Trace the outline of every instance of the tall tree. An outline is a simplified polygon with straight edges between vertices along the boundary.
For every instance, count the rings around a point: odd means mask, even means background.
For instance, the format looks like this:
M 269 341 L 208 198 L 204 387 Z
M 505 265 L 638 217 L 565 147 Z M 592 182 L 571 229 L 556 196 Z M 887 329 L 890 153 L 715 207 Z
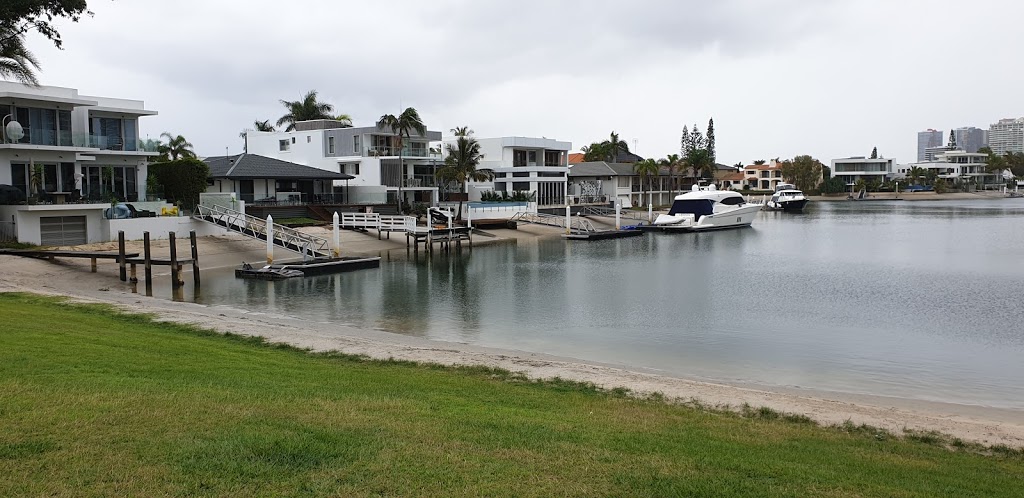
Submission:
M 690 133 L 687 126 L 684 125 L 681 136 L 680 143 L 680 155 L 685 158 L 688 152 L 688 148 L 690 143 Z
M 395 145 L 397 155 L 399 159 L 399 169 L 400 175 L 398 188 L 399 198 L 399 210 L 403 210 L 404 204 L 402 197 L 402 184 L 406 178 L 404 165 L 403 152 L 405 139 L 411 139 L 411 132 L 415 131 L 419 136 L 425 136 L 427 130 L 415 108 L 408 107 L 399 115 L 386 114 L 381 116 L 377 123 L 379 129 L 392 132 L 395 136 L 391 139 Z
M 193 150 L 193 144 L 189 142 L 181 135 L 175 136 L 168 132 L 161 133 L 161 138 L 167 138 L 167 144 L 162 144 L 157 148 L 160 155 L 155 162 L 175 161 L 179 159 L 195 159 L 196 155 Z
M 715 139 L 715 134 L 713 118 L 709 119 L 706 135 L 706 147 L 709 153 L 710 160 L 713 164 L 717 162 L 716 146 Z
M 765 165 L 767 161 L 763 159 L 758 159 L 753 162 L 754 165 Z
M 608 161 L 612 163 L 618 162 L 619 153 L 629 153 L 629 149 L 628 144 L 624 141 L 620 141 L 619 136 L 616 132 L 612 131 L 608 143 Z
M 707 140 L 695 124 L 692 129 L 687 133 L 684 132 L 683 138 L 682 157 L 687 167 L 693 172 L 693 176 L 695 180 L 709 171 L 713 173 L 714 161 L 712 160 L 710 151 Z
M 674 198 L 674 187 L 675 173 L 682 165 L 681 157 L 676 154 L 669 154 L 666 158 L 659 161 L 659 166 L 663 167 L 667 170 L 670 190 L 670 199 Z
M 9 23 L 0 23 L 0 36 L 3 40 L 0 44 L 0 78 L 16 80 L 31 86 L 38 86 L 39 83 L 35 72 L 41 68 L 38 61 L 32 53 L 25 46 L 24 34 L 15 34 L 15 30 Z
M 657 177 L 660 169 L 658 163 L 652 159 L 646 159 L 634 164 L 634 173 L 640 176 L 641 184 L 647 183 L 648 199 L 649 203 L 653 204 L 651 197 L 652 188 L 651 187 L 651 178 Z M 641 204 L 643 204 L 642 200 L 641 198 Z
M 877 147 L 874 147 L 871 153 L 870 158 L 871 159 L 876 159 L 878 158 L 878 154 Z
M 297 122 L 322 119 L 331 120 L 336 119 L 332 114 L 335 108 L 331 104 L 318 101 L 318 94 L 316 90 L 310 90 L 299 101 L 290 101 L 280 100 L 280 103 L 289 111 L 279 119 L 275 124 L 279 127 L 287 124 L 285 131 L 293 131 Z
M 808 191 L 816 189 L 822 178 L 822 164 L 811 156 L 807 155 L 799 155 L 792 160 L 783 161 L 781 171 L 784 179 L 791 181 L 800 190 Z
M 454 144 L 449 143 L 445 145 L 446 152 L 445 165 L 437 171 L 436 176 L 441 180 L 458 182 L 460 186 L 460 193 L 466 194 L 466 185 L 469 180 L 477 182 L 488 181 L 494 178 L 494 172 L 489 169 L 477 169 L 484 156 L 480 152 L 480 145 L 473 136 L 473 131 L 465 127 L 459 127 L 451 130 L 457 138 Z M 463 201 L 460 197 L 458 212 L 456 218 L 461 221 Z

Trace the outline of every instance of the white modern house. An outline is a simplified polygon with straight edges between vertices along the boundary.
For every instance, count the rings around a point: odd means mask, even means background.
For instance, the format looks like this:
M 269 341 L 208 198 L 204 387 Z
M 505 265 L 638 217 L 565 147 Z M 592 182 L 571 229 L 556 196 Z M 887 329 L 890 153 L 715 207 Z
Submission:
M 888 176 L 894 173 L 893 166 L 894 160 L 882 158 L 873 159 L 862 157 L 849 157 L 851 158 L 835 159 L 831 160 L 831 174 L 832 178 L 840 178 L 844 180 L 848 186 L 854 185 L 859 180 L 884 182 Z
M 436 204 L 439 198 L 434 172 L 444 164 L 440 155 L 432 151 L 430 144 L 441 141 L 441 131 L 428 131 L 423 135 L 415 134 L 405 139 L 402 151 L 395 149 L 394 132 L 376 127 L 348 127 L 342 122 L 330 120 L 296 122 L 294 131 L 259 132 L 247 131 L 245 152 L 352 176 L 351 180 L 334 180 L 334 191 L 342 196 L 343 204 L 395 204 L 400 196 L 405 203 L 422 202 Z
M 155 142 L 139 140 L 139 119 L 158 114 L 146 109 L 142 101 L 80 95 L 76 89 L 56 87 L 31 87 L 17 83 L 0 81 L 0 136 L 0 185 L 10 185 L 20 190 L 30 200 L 28 204 L 0 206 L 0 221 L 12 227 L 20 241 L 45 245 L 71 245 L 108 240 L 109 236 L 104 226 L 103 210 L 110 207 L 111 198 L 129 202 L 145 200 L 148 159 L 157 155 Z
M 913 167 L 918 167 L 928 171 L 934 171 L 938 177 L 950 181 L 966 181 L 979 186 L 992 185 L 1002 186 L 1004 182 L 1002 175 L 987 172 L 987 154 L 979 153 L 973 153 L 958 149 L 954 149 L 942 153 L 936 156 L 934 160 L 909 164 L 899 165 L 897 173 L 901 176 L 907 176 Z
M 568 156 L 572 146 L 571 142 L 566 142 L 544 138 L 518 137 L 478 138 L 483 159 L 477 168 L 494 170 L 495 176 L 492 188 L 497 192 L 508 192 L 523 191 L 535 193 L 539 208 L 565 207 L 566 201 L 569 169 Z M 486 185 L 476 184 L 470 190 L 472 200 L 479 200 L 479 189 Z

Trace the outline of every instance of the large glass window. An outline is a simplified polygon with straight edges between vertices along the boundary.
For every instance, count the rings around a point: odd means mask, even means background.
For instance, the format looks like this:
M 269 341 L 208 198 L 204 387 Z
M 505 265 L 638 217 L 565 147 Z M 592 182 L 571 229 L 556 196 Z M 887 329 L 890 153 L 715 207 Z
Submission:
M 111 193 L 119 200 L 132 202 L 138 200 L 136 167 L 114 166 L 90 166 L 85 169 L 85 175 L 84 196 L 93 201 L 106 201 Z
M 118 118 L 92 117 L 90 120 L 90 130 L 91 146 L 97 148 L 104 150 L 124 150 L 124 143 L 122 130 L 123 120 Z
M 18 188 L 27 195 L 29 194 L 29 185 L 27 172 L 28 166 L 27 164 L 22 164 L 12 163 L 10 166 L 11 169 L 12 185 Z

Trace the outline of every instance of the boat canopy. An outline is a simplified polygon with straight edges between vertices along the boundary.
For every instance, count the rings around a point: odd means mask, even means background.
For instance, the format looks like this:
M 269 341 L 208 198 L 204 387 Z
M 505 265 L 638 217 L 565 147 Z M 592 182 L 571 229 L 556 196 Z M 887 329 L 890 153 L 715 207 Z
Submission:
M 701 216 L 714 214 L 714 202 L 710 199 L 678 199 L 674 201 L 668 215 L 691 214 L 695 216 L 695 219 L 699 219 Z

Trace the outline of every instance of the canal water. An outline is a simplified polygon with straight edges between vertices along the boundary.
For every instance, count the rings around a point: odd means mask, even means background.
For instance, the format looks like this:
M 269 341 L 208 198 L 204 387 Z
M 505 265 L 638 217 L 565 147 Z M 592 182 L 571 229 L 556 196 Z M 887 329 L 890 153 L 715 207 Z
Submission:
M 1024 409 L 1024 200 L 909 202 L 814 202 L 804 214 L 761 212 L 751 229 L 692 234 L 649 234 L 636 238 L 595 242 L 567 242 L 556 238 L 480 247 L 454 255 L 386 256 L 380 269 L 330 276 L 274 282 L 237 280 L 227 272 L 205 274 L 199 303 L 232 306 L 446 341 L 557 355 L 651 369 L 692 378 Z

